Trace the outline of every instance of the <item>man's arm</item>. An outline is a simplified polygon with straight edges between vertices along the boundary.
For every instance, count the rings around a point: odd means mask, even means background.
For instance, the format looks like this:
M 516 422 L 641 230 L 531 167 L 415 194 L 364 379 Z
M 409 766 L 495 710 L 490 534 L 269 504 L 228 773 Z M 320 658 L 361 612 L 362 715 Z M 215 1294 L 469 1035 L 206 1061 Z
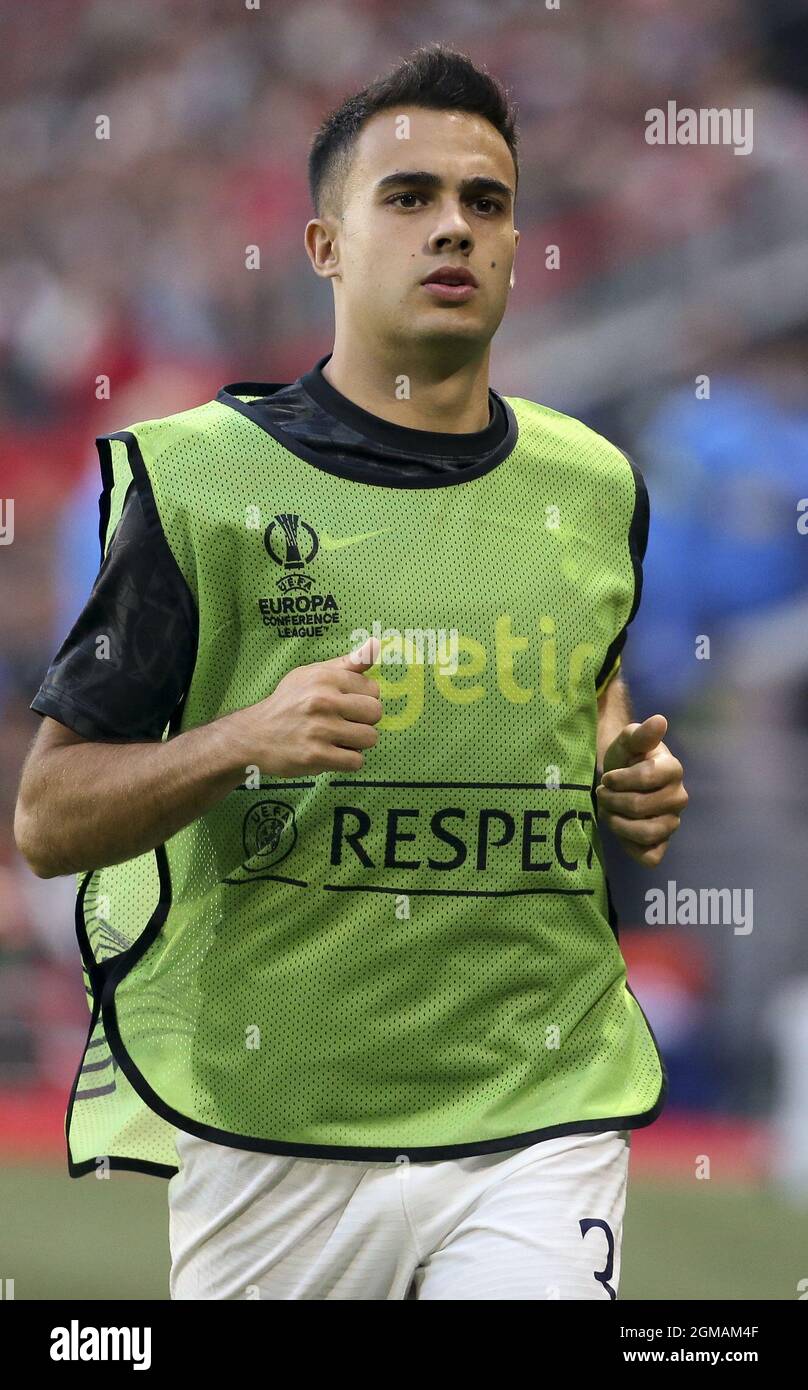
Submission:
M 378 683 L 364 674 L 378 658 L 377 638 L 371 638 L 358 652 L 297 667 L 282 678 L 273 692 L 261 701 L 164 740 L 138 743 L 113 743 L 87 740 L 46 715 L 22 770 L 13 830 L 17 846 L 37 876 L 47 878 L 113 865 L 149 851 L 207 811 L 243 782 L 248 769 L 255 766 L 265 775 L 287 777 L 331 771 L 355 771 L 363 767 L 363 752 L 379 740 L 375 725 L 383 716 Z
M 117 743 L 88 740 L 46 715 L 22 769 L 14 822 L 14 836 L 18 848 L 37 877 L 48 878 L 116 864 L 152 849 L 219 801 L 244 780 L 245 772 L 237 739 L 229 737 L 227 720 L 221 719 L 164 741 Z
M 603 767 L 606 750 L 622 730 L 632 719 L 631 704 L 627 684 L 619 672 L 613 677 L 597 700 L 598 717 L 597 728 L 597 765 L 599 772 Z
M 633 719 L 627 687 L 619 673 L 614 674 L 597 699 L 597 768 L 599 775 L 596 791 L 598 812 L 632 858 L 649 867 L 655 867 L 666 852 L 668 841 L 680 824 L 681 814 L 689 799 L 683 784 L 683 766 L 662 740 L 667 731 L 667 718 L 655 713 L 640 723 Z M 635 483 L 635 507 L 628 540 L 635 572 L 635 600 L 625 626 L 606 654 L 598 682 L 607 675 L 615 656 L 621 654 L 627 628 L 639 605 L 642 571 L 649 534 L 650 512 L 648 494 L 642 474 L 629 456 L 624 455 L 631 467 Z

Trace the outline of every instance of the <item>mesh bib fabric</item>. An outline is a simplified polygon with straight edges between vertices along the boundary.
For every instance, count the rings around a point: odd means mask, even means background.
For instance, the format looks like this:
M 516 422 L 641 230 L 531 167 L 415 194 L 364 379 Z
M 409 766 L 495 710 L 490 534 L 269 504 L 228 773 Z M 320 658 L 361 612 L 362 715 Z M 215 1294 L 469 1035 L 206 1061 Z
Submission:
M 583 424 L 526 400 L 505 398 L 519 428 L 513 452 L 482 474 L 445 486 L 397 487 L 345 479 L 291 450 L 250 416 L 248 392 L 232 405 L 221 400 L 99 439 L 103 475 L 102 548 L 109 544 L 131 476 L 155 506 L 173 555 L 199 606 L 200 626 L 196 670 L 170 737 L 267 698 L 290 669 L 349 652 L 376 623 L 389 633 L 371 676 L 380 682 L 384 715 L 361 771 L 286 779 L 246 766 L 243 785 L 151 853 L 79 876 L 75 916 L 93 1018 L 66 1120 L 70 1173 L 90 1172 L 99 1160 L 165 1176 L 176 1172 L 175 1129 L 251 1150 L 318 1156 L 429 1159 L 510 1148 L 562 1133 L 650 1123 L 664 1104 L 665 1073 L 653 1035 L 626 981 L 595 817 L 596 675 L 639 601 L 639 566 L 631 542 L 638 483 L 626 456 Z

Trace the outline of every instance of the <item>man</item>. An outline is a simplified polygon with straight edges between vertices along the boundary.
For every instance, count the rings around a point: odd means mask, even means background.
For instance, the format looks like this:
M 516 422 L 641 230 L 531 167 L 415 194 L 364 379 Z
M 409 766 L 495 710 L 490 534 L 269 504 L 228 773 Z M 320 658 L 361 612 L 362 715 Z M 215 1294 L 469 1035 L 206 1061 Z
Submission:
M 518 173 L 514 119 L 502 88 L 463 56 L 432 45 L 331 113 L 313 142 L 309 171 L 315 210 L 304 237 L 312 266 L 335 290 L 334 350 L 294 384 L 233 383 L 204 406 L 100 438 L 102 567 L 92 596 L 31 704 L 46 718 L 22 774 L 15 831 L 36 874 L 79 873 L 76 920 L 92 1007 L 90 1035 L 68 1110 L 69 1170 L 76 1177 L 102 1163 L 169 1176 L 172 1298 L 616 1298 L 630 1131 L 661 1112 L 666 1080 L 654 1039 L 627 982 L 602 861 L 597 810 L 640 862 L 658 864 L 686 800 L 680 764 L 663 744 L 664 717 L 631 723 L 619 656 L 639 600 L 649 512 L 643 479 L 624 454 L 581 423 L 528 401 L 500 397 L 488 385 L 490 343 L 504 313 L 518 238 L 512 219 Z

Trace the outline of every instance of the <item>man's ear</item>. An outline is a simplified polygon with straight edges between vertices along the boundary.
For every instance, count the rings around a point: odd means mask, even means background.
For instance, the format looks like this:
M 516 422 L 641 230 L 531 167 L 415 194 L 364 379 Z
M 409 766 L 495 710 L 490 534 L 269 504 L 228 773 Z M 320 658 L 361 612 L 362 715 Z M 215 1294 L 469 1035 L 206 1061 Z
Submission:
M 304 234 L 304 245 L 315 273 L 324 278 L 338 277 L 338 256 L 335 249 L 336 229 L 332 218 L 312 218 L 306 226 Z

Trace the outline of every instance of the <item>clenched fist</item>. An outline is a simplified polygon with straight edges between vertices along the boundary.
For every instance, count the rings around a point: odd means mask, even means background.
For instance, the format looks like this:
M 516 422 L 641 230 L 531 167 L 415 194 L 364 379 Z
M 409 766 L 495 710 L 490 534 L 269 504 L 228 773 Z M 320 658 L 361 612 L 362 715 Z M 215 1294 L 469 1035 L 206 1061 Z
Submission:
M 284 777 L 319 774 L 324 771 L 357 771 L 364 766 L 364 750 L 376 746 L 380 733 L 373 727 L 384 715 L 377 682 L 364 674 L 378 659 L 380 640 L 372 636 L 357 650 L 332 659 L 303 665 L 286 674 L 266 699 L 226 716 L 230 732 L 243 749 L 244 765 L 256 764 L 262 772 Z

